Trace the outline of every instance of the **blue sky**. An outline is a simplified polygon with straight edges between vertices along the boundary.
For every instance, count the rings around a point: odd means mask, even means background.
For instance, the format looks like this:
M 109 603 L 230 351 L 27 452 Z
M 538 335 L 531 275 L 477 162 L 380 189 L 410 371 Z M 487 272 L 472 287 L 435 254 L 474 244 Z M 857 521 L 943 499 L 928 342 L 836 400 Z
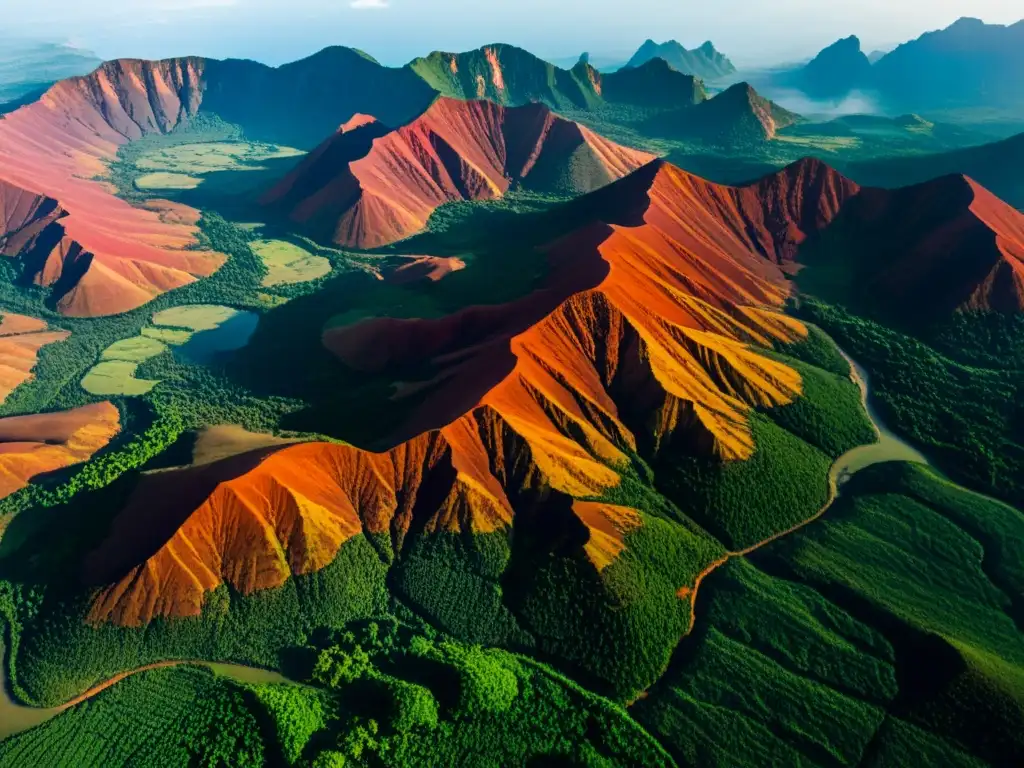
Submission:
M 134 56 L 150 58 L 189 54 L 254 58 L 274 64 L 298 58 L 333 43 L 361 47 L 386 63 L 399 64 L 434 49 L 464 50 L 492 42 L 511 42 L 548 57 L 574 55 L 586 49 L 595 54 L 627 54 L 649 36 L 659 40 L 673 37 L 693 47 L 708 38 L 740 64 L 767 64 L 806 57 L 840 37 L 857 33 L 868 48 L 901 42 L 970 14 L 992 23 L 1011 23 L 1024 16 L 1024 6 L 1017 0 L 702 0 L 49 0 L 7 0 L 3 21 L 7 32 L 68 39 L 107 58 Z

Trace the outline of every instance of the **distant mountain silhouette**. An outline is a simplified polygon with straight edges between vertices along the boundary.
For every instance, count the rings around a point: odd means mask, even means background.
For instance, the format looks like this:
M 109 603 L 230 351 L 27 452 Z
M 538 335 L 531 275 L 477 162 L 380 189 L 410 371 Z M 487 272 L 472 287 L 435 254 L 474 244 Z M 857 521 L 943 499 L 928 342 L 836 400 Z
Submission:
M 854 36 L 845 38 L 824 49 L 808 65 L 779 74 L 774 84 L 798 89 L 814 98 L 840 99 L 853 90 L 861 89 L 876 92 L 890 110 L 921 111 L 971 107 L 1011 109 L 1024 105 L 1024 21 L 1008 26 L 987 24 L 977 19 L 964 18 L 945 29 L 927 33 L 885 54 L 875 52 L 868 56 L 862 51 L 859 39 Z
M 913 41 L 903 44 L 877 62 L 874 67 L 875 83 L 887 99 L 916 109 L 921 108 L 968 106 L 1004 106 L 1024 103 L 1024 21 L 1008 26 L 986 24 L 978 19 L 963 18 L 946 29 L 927 33 Z
M 0 36 L 0 104 L 7 102 L 19 102 L 28 95 L 37 94 L 56 81 L 69 77 L 86 74 L 101 64 L 101 60 L 92 52 L 61 43 L 36 41 Z
M 730 60 L 715 49 L 710 40 L 695 50 L 688 50 L 674 39 L 661 44 L 648 39 L 638 50 L 626 65 L 628 67 L 637 67 L 655 58 L 662 58 L 678 71 L 707 80 L 717 79 L 734 73 L 736 69 Z
M 794 82 L 802 91 L 815 98 L 839 98 L 856 89 L 872 87 L 873 81 L 872 66 L 867 55 L 862 52 L 860 40 L 855 36 L 851 36 L 838 41 L 820 52 L 816 57 L 803 68 L 794 74 Z

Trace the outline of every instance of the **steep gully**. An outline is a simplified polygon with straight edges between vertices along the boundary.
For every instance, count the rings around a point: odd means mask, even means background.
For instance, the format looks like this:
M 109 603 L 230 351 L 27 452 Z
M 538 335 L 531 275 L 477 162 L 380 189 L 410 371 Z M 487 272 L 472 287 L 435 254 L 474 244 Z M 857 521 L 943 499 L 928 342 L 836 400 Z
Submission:
M 696 602 L 700 587 L 706 578 L 732 558 L 745 556 L 816 521 L 826 513 L 838 497 L 841 485 L 854 473 L 876 463 L 895 460 L 929 463 L 919 452 L 889 431 L 879 418 L 870 401 L 869 379 L 865 371 L 851 358 L 843 352 L 851 368 L 851 378 L 860 388 L 864 407 L 877 433 L 878 441 L 855 448 L 838 458 L 832 465 L 829 475 L 830 498 L 814 516 L 741 551 L 731 552 L 708 566 L 695 580 L 693 587 L 684 587 L 679 593 L 681 598 L 690 600 L 691 629 L 694 625 Z M 2 643 L 0 643 L 0 657 L 4 662 L 0 671 L 0 739 L 18 734 L 43 723 L 71 707 L 91 698 L 128 677 L 145 671 L 185 664 L 197 664 L 211 668 L 217 673 L 242 682 L 286 682 L 286 678 L 274 672 L 238 664 L 218 664 L 201 661 L 167 661 L 148 665 L 120 673 L 98 684 L 61 706 L 45 709 L 21 705 L 12 699 L 6 675 L 8 668 Z

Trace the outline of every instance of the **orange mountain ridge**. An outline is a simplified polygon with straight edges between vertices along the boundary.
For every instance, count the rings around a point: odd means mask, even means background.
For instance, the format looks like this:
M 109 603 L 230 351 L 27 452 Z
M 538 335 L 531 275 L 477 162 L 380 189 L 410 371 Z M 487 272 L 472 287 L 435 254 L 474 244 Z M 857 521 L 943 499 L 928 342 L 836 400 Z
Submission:
M 91 180 L 106 173 L 106 162 L 115 159 L 119 146 L 148 134 L 168 132 L 198 110 L 200 62 L 188 59 L 163 62 L 118 61 L 105 64 L 91 75 L 60 81 L 39 100 L 4 117 L 0 124 L 0 237 L 4 255 L 16 255 L 15 242 L 30 250 L 30 271 L 37 283 L 54 289 L 58 310 L 69 316 L 97 316 L 130 311 L 164 292 L 211 274 L 223 263 L 222 255 L 189 249 L 197 243 L 195 225 L 180 223 L 180 216 L 163 217 L 160 211 L 137 208 L 118 198 L 107 184 Z
M 810 272 L 834 259 L 848 262 L 843 271 L 850 286 L 843 286 L 871 306 L 915 319 L 944 319 L 957 310 L 976 310 L 1014 313 L 1024 311 L 1024 216 L 968 177 L 955 175 L 896 190 L 863 188 L 835 224 L 836 237 L 820 252 L 809 252 L 804 259 Z
M 490 200 L 502 197 L 515 184 L 543 191 L 589 192 L 625 175 L 653 159 L 649 154 L 617 145 L 578 124 L 559 117 L 540 104 L 509 108 L 490 102 L 439 98 L 425 113 L 411 123 L 392 131 L 362 116 L 346 125 L 316 150 L 264 198 L 264 203 L 277 207 L 316 237 L 349 247 L 374 248 L 401 240 L 422 230 L 433 212 L 444 203 L 461 200 Z
M 780 265 L 805 235 L 804 223 L 830 217 L 833 209 L 812 190 L 829 190 L 836 206 L 846 191 L 823 165 L 794 168 L 751 189 L 721 188 L 658 161 L 576 203 L 590 213 L 590 224 L 549 247 L 550 275 L 544 289 L 505 305 L 470 308 L 437 320 L 376 319 L 325 332 L 324 343 L 354 367 L 384 372 L 398 362 L 432 360 L 439 372 L 435 381 L 417 385 L 430 393 L 382 454 L 342 445 L 312 443 L 252 454 L 201 468 L 146 475 L 100 547 L 87 559 L 85 579 L 101 587 L 89 620 L 141 626 L 157 616 L 198 615 L 206 593 L 225 582 L 245 594 L 283 584 L 292 574 L 312 573 L 332 561 L 345 541 L 362 531 L 390 534 L 399 547 L 407 529 L 488 532 L 516 526 L 516 511 L 549 494 L 580 500 L 598 497 L 617 485 L 631 451 L 657 451 L 676 440 L 731 460 L 745 460 L 755 449 L 748 421 L 751 407 L 785 405 L 802 393 L 798 373 L 748 345 L 803 337 L 803 325 L 777 312 L 789 290 Z M 644 523 L 638 511 L 576 501 L 576 518 L 592 533 L 584 554 L 601 570 L 621 554 L 628 533 Z M 774 216 L 793 215 L 791 227 L 778 227 Z M 168 494 L 161 487 L 193 490 Z
M 355 369 L 380 373 L 430 362 L 437 374 L 430 382 L 396 382 L 394 398 L 422 395 L 408 419 L 377 453 L 346 445 L 313 443 L 258 451 L 195 469 L 146 474 L 105 540 L 86 561 L 85 579 L 100 587 L 89 620 L 139 626 L 158 616 L 195 616 L 209 591 L 226 582 L 244 594 L 281 585 L 292 575 L 315 572 L 333 560 L 343 543 L 359 533 L 389 534 L 399 548 L 408 530 L 486 533 L 515 527 L 518 511 L 551 498 L 569 499 L 576 518 L 591 533 L 582 553 L 601 571 L 623 553 L 629 532 L 643 525 L 643 513 L 592 501 L 618 485 L 629 454 L 653 455 L 674 441 L 727 460 L 742 461 L 757 451 L 747 419 L 752 407 L 784 406 L 802 394 L 798 372 L 751 347 L 804 337 L 805 326 L 777 311 L 789 293 L 784 271 L 796 269 L 801 251 L 846 216 L 890 211 L 921 194 L 865 192 L 819 161 L 807 160 L 742 188 L 712 184 L 659 161 L 571 204 L 571 215 L 590 222 L 548 247 L 549 273 L 545 287 L 506 305 L 470 307 L 437 319 L 372 318 L 324 332 L 325 345 Z M 996 204 L 971 182 L 952 181 L 972 191 L 964 203 L 972 221 L 990 221 L 987 242 L 1012 265 L 1022 216 Z M 903 215 L 926 253 L 927 230 L 906 211 Z M 945 237 L 933 240 L 935 253 L 944 254 Z

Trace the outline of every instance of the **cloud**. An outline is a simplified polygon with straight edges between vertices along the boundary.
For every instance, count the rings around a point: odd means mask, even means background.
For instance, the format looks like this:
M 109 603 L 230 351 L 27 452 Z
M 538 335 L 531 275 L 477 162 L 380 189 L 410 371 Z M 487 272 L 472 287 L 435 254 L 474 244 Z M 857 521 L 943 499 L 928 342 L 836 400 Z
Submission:
M 352 0 L 350 5 L 353 9 L 362 10 L 379 10 L 389 8 L 389 0 Z

